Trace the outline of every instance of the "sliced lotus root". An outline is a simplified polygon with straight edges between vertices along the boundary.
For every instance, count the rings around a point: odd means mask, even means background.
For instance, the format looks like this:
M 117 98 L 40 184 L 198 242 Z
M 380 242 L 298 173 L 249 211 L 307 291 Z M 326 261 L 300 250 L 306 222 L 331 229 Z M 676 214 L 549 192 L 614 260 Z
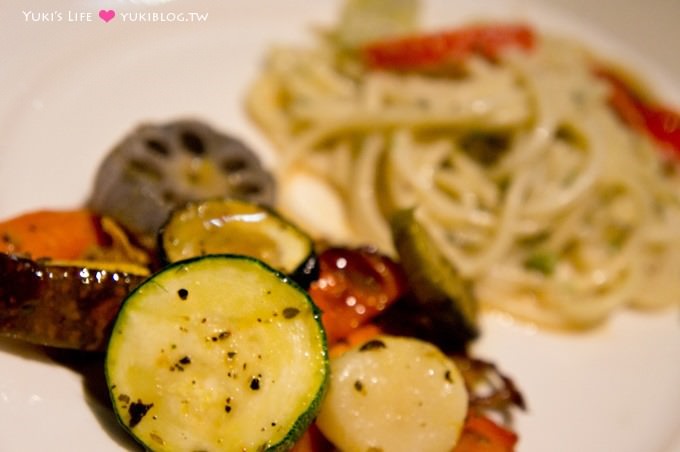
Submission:
M 238 139 L 222 133 L 199 121 L 193 120 L 179 120 L 163 124 L 144 124 L 125 137 L 108 155 L 99 168 L 89 206 L 95 212 L 112 217 L 136 235 L 149 238 L 154 236 L 173 208 L 186 202 L 219 197 L 232 197 L 271 206 L 275 199 L 275 183 L 272 174 L 265 169 L 256 154 Z

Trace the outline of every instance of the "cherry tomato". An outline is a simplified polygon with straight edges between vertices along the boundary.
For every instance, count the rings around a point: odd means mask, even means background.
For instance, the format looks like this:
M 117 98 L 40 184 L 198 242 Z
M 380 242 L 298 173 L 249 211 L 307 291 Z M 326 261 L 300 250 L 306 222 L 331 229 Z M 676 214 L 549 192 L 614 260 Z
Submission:
M 376 68 L 401 70 L 418 69 L 428 69 L 452 62 L 457 63 L 474 54 L 478 54 L 490 59 L 496 59 L 501 51 L 509 47 L 515 47 L 528 50 L 533 48 L 535 38 L 533 30 L 527 26 L 519 24 L 494 24 L 492 25 L 473 25 L 453 30 L 381 41 L 367 45 L 363 50 L 363 56 L 369 66 Z
M 369 248 L 336 248 L 325 249 L 319 256 L 320 277 L 310 285 L 309 294 L 323 313 L 322 320 L 330 342 L 332 343 L 347 336 L 352 332 L 369 321 L 383 311 L 406 292 L 406 284 L 402 269 L 395 261 Z

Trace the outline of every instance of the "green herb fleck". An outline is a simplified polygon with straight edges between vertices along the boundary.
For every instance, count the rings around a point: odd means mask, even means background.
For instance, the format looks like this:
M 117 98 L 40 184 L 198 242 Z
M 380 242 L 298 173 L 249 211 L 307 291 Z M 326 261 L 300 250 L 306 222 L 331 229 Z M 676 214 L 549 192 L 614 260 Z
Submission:
M 550 275 L 554 272 L 557 262 L 557 257 L 554 253 L 543 251 L 537 251 L 530 255 L 524 262 L 525 268 L 539 272 L 545 275 Z

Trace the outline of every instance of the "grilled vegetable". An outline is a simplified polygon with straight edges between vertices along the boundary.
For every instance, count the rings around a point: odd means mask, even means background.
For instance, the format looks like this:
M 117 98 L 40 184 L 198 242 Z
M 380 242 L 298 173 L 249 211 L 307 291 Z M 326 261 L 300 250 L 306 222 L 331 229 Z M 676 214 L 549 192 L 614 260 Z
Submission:
M 173 208 L 188 201 L 221 196 L 233 196 L 265 204 L 273 204 L 275 191 L 273 178 L 264 168 L 255 153 L 244 144 L 233 137 L 225 135 L 198 121 L 185 120 L 158 125 L 142 125 L 126 137 L 109 154 L 99 168 L 89 206 L 98 213 L 110 216 L 137 235 L 153 241 L 159 228 Z
M 77 261 L 82 261 L 83 266 L 91 265 L 86 261 L 96 261 L 100 264 L 105 262 L 108 269 L 113 265 L 125 266 L 131 264 L 147 267 L 151 265 L 151 257 L 148 252 L 130 241 L 130 237 L 117 223 L 110 218 L 97 215 L 85 209 L 74 209 L 70 210 L 40 210 L 28 212 L 8 219 L 0 223 L 0 252 L 42 261 L 65 261 L 74 266 L 80 265 Z
M 517 48 L 527 50 L 533 48 L 535 39 L 533 30 L 528 26 L 521 24 L 479 24 L 441 32 L 409 36 L 383 40 L 369 44 L 363 50 L 365 60 L 370 67 L 389 70 L 429 70 L 448 65 L 461 63 L 467 58 L 474 55 L 479 55 L 492 59 L 496 59 L 502 51 L 508 48 Z
M 108 339 L 111 326 L 121 303 L 128 293 L 145 278 L 148 273 L 145 268 L 130 264 L 89 262 L 55 263 L 35 261 L 26 258 L 0 253 L 0 335 L 46 346 L 94 351 L 102 351 Z
M 412 329 L 411 333 L 431 341 L 448 351 L 458 351 L 478 335 L 477 318 L 477 303 L 470 288 L 449 261 L 441 254 L 427 232 L 417 220 L 414 209 L 399 211 L 392 219 L 391 224 L 394 243 L 411 290 L 413 297 L 409 297 L 392 313 L 403 322 L 411 322 L 406 327 Z
M 631 85 L 615 72 L 605 68 L 597 68 L 596 74 L 608 82 L 611 90 L 609 101 L 610 105 L 629 126 L 650 136 L 676 156 L 680 156 L 680 112 L 674 110 L 670 107 L 645 98 L 633 89 Z
M 406 292 L 406 281 L 400 266 L 388 257 L 370 248 L 359 248 L 353 249 L 332 247 L 323 251 L 319 256 L 320 277 L 310 285 L 309 294 L 323 312 L 322 320 L 331 343 L 344 338 L 355 330 L 383 312 Z
M 472 414 L 466 420 L 460 440 L 452 452 L 514 452 L 516 444 L 518 440 L 518 436 L 513 432 L 494 422 L 490 418 Z
M 191 202 L 173 211 L 170 217 L 161 230 L 158 247 L 164 261 L 171 262 L 207 254 L 229 253 L 247 255 L 263 261 L 278 270 L 289 275 L 305 288 L 318 274 L 313 242 L 307 234 L 269 208 L 253 203 L 232 199 L 214 199 L 203 201 Z
M 34 259 L 49 257 L 55 259 L 80 259 L 91 249 L 104 244 L 104 235 L 100 223 L 100 218 L 85 209 L 75 210 L 41 210 L 29 212 L 6 220 L 0 223 L 0 252 L 25 255 Z
M 331 364 L 331 380 L 328 393 L 317 419 L 317 424 L 322 433 L 342 451 L 451 451 L 458 440 L 466 415 L 468 403 L 465 385 L 456 365 L 433 345 L 416 339 L 387 336 L 378 336 L 333 360 Z
M 252 451 L 288 450 L 304 432 L 316 415 L 327 384 L 328 362 L 325 338 L 318 311 L 304 291 L 281 274 L 253 258 L 233 255 L 208 255 L 171 264 L 140 286 L 126 299 L 115 324 L 106 359 L 106 376 L 115 410 L 123 426 L 147 448 L 158 451 L 201 450 Z

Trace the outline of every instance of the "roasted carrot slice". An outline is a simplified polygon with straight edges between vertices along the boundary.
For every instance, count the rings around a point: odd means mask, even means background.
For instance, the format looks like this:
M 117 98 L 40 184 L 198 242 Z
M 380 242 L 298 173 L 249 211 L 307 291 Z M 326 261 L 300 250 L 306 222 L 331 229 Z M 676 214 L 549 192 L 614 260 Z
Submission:
M 103 244 L 104 236 L 101 230 L 98 217 L 86 210 L 78 209 L 76 210 L 39 210 L 23 214 L 0 223 L 0 252 L 27 255 L 34 259 L 47 258 L 62 260 L 72 260 L 81 259 L 88 249 Z

